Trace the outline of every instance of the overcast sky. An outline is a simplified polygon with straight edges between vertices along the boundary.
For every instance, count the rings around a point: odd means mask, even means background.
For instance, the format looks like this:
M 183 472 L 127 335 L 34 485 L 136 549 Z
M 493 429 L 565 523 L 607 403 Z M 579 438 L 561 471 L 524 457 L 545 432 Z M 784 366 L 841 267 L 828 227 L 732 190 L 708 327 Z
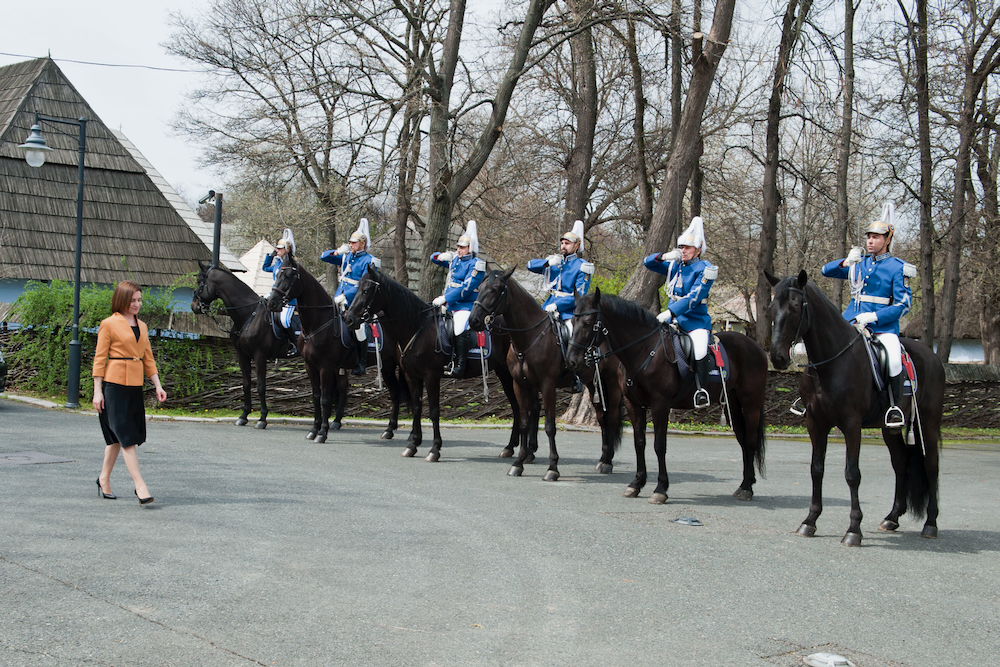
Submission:
M 114 0 L 95 0 L 91 2 L 50 0 L 40 5 L 22 0 L 4 3 L 4 18 L 0 27 L 0 66 L 49 54 L 106 125 L 123 132 L 178 191 L 189 200 L 196 200 L 213 188 L 222 188 L 211 170 L 197 167 L 198 150 L 184 138 L 172 134 L 170 125 L 182 102 L 185 91 L 198 87 L 200 74 L 189 72 L 168 72 L 148 68 L 192 69 L 190 64 L 167 55 L 161 45 L 169 36 L 168 12 L 177 10 L 190 14 L 208 6 L 207 0 L 176 0 L 145 2 Z M 111 67 L 70 62 L 81 61 L 119 65 L 141 65 L 146 67 Z

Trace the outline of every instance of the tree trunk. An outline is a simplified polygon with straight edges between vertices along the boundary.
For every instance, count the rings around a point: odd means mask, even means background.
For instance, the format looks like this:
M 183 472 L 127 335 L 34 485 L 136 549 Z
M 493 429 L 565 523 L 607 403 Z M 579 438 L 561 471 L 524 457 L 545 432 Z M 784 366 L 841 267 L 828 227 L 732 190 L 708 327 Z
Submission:
M 982 130 L 982 140 L 976 147 L 977 155 L 978 177 L 983 189 L 983 259 L 981 266 L 980 330 L 985 364 L 1000 364 L 1000 283 L 997 262 L 1000 258 L 998 251 L 1000 244 L 1000 204 L 998 200 L 997 170 L 1000 159 L 1000 133 L 994 133 L 992 137 L 993 151 L 990 150 L 991 136 L 990 126 L 995 126 L 995 114 L 986 112 L 986 102 L 983 103 L 984 117 L 988 115 L 989 125 Z
M 921 171 L 920 190 L 920 252 L 921 308 L 923 316 L 922 340 L 929 346 L 933 345 L 935 334 L 934 228 L 932 214 L 932 167 L 929 109 L 930 103 L 928 81 L 928 23 L 927 0 L 917 0 L 918 25 L 914 47 L 917 71 L 918 127 L 918 144 Z
M 564 213 L 564 227 L 569 230 L 577 219 L 586 221 L 597 117 L 597 78 L 592 29 L 588 27 L 574 34 L 570 39 L 574 79 L 573 110 L 576 123 L 573 147 L 566 162 L 566 191 Z M 571 0 L 569 4 L 571 9 L 574 23 L 578 24 L 591 13 L 593 5 L 592 0 L 575 1 Z
M 653 212 L 653 191 L 648 172 L 645 137 L 645 113 L 647 104 L 644 92 L 644 78 L 638 54 L 634 21 L 629 20 L 627 38 L 625 42 L 633 80 L 633 92 L 635 111 L 633 122 L 634 172 L 639 198 L 639 223 L 642 229 L 648 232 Z
M 845 4 L 844 49 L 844 78 L 842 124 L 839 145 L 839 158 L 837 172 L 837 227 L 840 231 L 838 257 L 847 257 L 847 240 L 851 233 L 847 185 L 851 149 L 854 85 L 855 73 L 854 68 L 853 33 L 855 9 L 853 0 L 844 0 Z M 838 309 L 843 310 L 844 281 L 836 280 L 837 302 Z
M 789 62 L 803 22 L 809 11 L 812 0 L 803 0 L 800 9 L 797 0 L 789 0 L 784 17 L 777 62 L 775 66 L 772 89 L 767 115 L 766 134 L 766 148 L 763 189 L 762 222 L 757 267 L 756 308 L 756 327 L 755 338 L 766 350 L 769 346 L 771 327 L 770 309 L 771 287 L 763 271 L 774 272 L 773 262 L 777 239 L 777 221 L 778 209 L 781 203 L 781 195 L 777 187 L 779 164 L 779 125 L 782 99 Z
M 673 245 L 672 235 L 679 198 L 689 180 L 698 156 L 701 120 L 718 66 L 729 40 L 735 4 L 735 0 L 719 0 L 716 5 L 711 33 L 701 57 L 694 64 L 677 136 L 667 164 L 665 176 L 657 201 L 649 231 L 645 243 L 645 254 L 651 254 Z M 659 276 L 640 265 L 633 271 L 622 292 L 623 297 L 635 300 L 648 308 L 655 303 Z

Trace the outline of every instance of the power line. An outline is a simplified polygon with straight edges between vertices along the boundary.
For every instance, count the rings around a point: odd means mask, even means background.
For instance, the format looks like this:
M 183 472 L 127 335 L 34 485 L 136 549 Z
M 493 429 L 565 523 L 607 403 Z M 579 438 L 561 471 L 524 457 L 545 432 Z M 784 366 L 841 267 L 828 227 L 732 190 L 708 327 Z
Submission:
M 53 61 L 58 62 L 70 63 L 106 67 L 129 68 L 144 69 L 158 71 L 184 73 L 204 73 L 204 70 L 182 69 L 158 67 L 145 65 L 127 64 L 103 63 L 50 57 Z M 14 57 L 19 58 L 34 59 L 38 56 L 32 56 L 0 52 L 0 56 Z

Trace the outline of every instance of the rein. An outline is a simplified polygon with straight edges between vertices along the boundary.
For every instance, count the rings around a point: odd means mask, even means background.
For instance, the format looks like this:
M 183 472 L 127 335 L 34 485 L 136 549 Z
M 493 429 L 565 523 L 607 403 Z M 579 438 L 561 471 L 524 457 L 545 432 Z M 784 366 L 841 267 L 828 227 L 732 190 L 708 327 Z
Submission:
M 792 340 L 792 347 L 801 340 L 802 335 L 808 331 L 811 325 L 811 318 L 805 291 L 804 289 L 792 287 L 788 287 L 788 291 L 800 294 L 802 297 L 802 307 L 795 335 Z M 846 352 L 861 339 L 863 334 L 860 330 L 841 350 L 831 357 L 819 362 L 811 362 L 804 365 L 804 368 L 816 368 L 836 360 Z

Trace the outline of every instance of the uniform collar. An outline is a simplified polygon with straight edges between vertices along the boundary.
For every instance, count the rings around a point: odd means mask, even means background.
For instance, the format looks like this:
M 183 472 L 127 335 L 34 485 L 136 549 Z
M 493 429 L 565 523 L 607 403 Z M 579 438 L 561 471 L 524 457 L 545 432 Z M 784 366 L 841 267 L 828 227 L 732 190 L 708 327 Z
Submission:
M 577 258 L 577 253 L 573 253 L 568 255 L 564 256 L 564 261 L 567 262 L 573 260 Z
M 890 252 L 886 252 L 871 258 L 875 262 L 880 262 L 891 257 L 892 256 Z
M 367 251 L 368 250 L 364 249 L 359 251 L 350 253 L 355 257 L 359 257 L 365 254 L 367 254 Z

